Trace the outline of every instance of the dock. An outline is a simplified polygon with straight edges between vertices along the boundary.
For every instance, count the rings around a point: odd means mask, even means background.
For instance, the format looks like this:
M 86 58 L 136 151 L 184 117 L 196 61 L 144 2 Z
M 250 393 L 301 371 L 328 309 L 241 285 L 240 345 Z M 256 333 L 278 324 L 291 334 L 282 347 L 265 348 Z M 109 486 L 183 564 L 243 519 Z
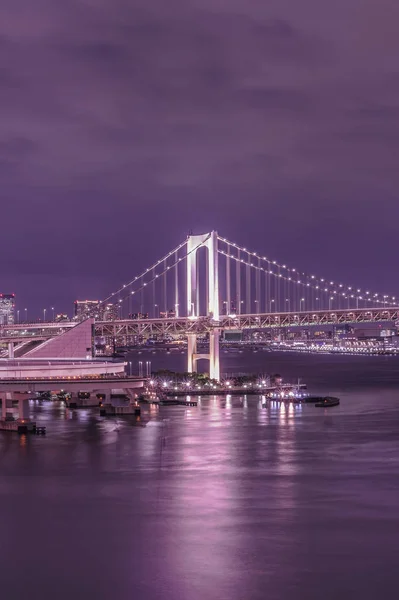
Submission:
M 174 399 L 167 399 L 161 400 L 158 402 L 153 402 L 153 404 L 158 404 L 162 406 L 173 406 L 171 405 L 178 406 L 195 407 L 199 404 L 198 403 L 197 401 L 190 401 L 180 400 L 176 398 L 172 398 Z
M 229 395 L 265 395 L 271 398 L 279 396 L 287 398 L 291 398 L 295 397 L 300 398 L 305 394 L 306 384 L 292 385 L 294 384 L 283 384 L 279 386 L 221 386 L 216 388 L 202 387 L 198 388 L 194 387 L 189 389 L 175 389 L 167 388 L 162 390 L 163 395 L 169 397 L 200 396 Z
M 141 410 L 139 406 L 135 404 L 120 404 L 114 405 L 109 403 L 105 403 L 100 406 L 100 416 L 132 416 L 139 417 L 141 414 Z
M 19 434 L 25 434 L 29 433 L 39 435 L 46 435 L 46 426 L 37 426 L 35 422 L 28 419 L 12 419 L 8 418 L 6 419 L 0 419 L 0 430 L 5 431 L 15 432 Z

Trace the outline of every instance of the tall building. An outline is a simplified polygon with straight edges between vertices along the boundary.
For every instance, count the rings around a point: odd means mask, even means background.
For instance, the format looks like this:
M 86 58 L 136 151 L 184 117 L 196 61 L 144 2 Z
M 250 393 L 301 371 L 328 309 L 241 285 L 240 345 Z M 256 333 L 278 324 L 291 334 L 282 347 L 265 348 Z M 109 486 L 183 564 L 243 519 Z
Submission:
M 100 309 L 98 300 L 76 300 L 74 304 L 74 312 L 75 320 L 81 321 L 91 317 L 99 319 L 99 315 Z
M 118 304 L 108 303 L 109 304 L 102 305 L 99 310 L 99 319 L 105 321 L 114 321 L 118 319 Z
M 15 320 L 15 294 L 0 294 L 0 324 L 5 325 L 14 324 Z
M 118 305 L 110 303 L 104 304 L 97 300 L 75 300 L 75 312 L 74 310 L 75 320 L 81 321 L 87 318 L 92 317 L 100 321 L 113 321 L 118 319 Z

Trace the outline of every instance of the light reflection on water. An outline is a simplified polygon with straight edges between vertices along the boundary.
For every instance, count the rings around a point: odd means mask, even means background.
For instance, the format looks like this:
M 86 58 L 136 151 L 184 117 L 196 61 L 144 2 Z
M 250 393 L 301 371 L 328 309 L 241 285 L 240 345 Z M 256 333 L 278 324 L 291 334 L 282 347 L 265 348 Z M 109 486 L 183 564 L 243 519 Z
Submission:
M 399 369 L 382 370 L 378 387 L 375 368 L 360 371 L 336 370 L 329 380 L 330 366 L 327 362 L 324 371 L 329 393 L 340 389 L 341 405 L 330 409 L 272 401 L 253 396 L 201 397 L 197 407 L 143 407 L 142 427 L 132 420 L 100 418 L 97 410 L 72 411 L 59 404 L 44 403 L 32 405 L 37 418 L 47 426 L 47 437 L 23 436 L 0 432 L 0 525 L 4 542 L 0 547 L 3 597 L 9 599 L 23 597 L 26 579 L 40 581 L 41 598 L 69 599 L 74 595 L 100 598 L 177 599 L 280 600 L 284 598 L 374 600 L 384 588 L 384 598 L 393 598 L 399 583 L 396 564 L 398 530 L 399 473 Z M 359 388 L 349 382 L 361 381 Z

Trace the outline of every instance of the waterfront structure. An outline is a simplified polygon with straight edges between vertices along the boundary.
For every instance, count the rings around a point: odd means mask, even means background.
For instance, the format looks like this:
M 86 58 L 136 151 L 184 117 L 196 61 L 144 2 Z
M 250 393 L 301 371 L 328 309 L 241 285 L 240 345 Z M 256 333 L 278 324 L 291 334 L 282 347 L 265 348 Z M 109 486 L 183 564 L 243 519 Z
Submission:
M 14 324 L 15 320 L 15 294 L 6 294 L 0 293 L 0 325 L 10 325 Z
M 0 397 L 2 408 L 0 424 L 3 428 L 10 422 L 12 403 L 17 401 L 19 409 L 19 423 L 29 422 L 29 398 L 36 392 L 47 390 L 58 392 L 62 391 L 71 394 L 72 402 L 75 406 L 81 405 L 80 396 L 84 391 L 85 406 L 99 406 L 99 396 L 109 400 L 116 389 L 120 390 L 131 402 L 135 401 L 137 388 L 143 388 L 144 378 L 127 377 L 125 373 L 126 363 L 122 361 L 100 360 L 93 358 L 92 344 L 94 319 L 87 319 L 61 334 L 42 342 L 17 359 L 13 358 L 14 350 L 14 342 L 9 343 L 9 358 L 0 360 Z

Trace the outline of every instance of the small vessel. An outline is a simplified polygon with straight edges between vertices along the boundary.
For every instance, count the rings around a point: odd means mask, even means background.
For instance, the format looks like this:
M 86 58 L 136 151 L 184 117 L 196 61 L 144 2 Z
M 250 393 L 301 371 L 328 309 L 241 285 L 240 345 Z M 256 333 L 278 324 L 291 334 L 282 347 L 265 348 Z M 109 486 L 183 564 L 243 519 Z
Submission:
M 323 402 L 325 397 L 323 396 L 306 396 L 303 400 L 303 402 L 308 403 L 315 404 L 321 402 Z
M 329 407 L 336 406 L 340 404 L 340 402 L 339 398 L 333 397 L 327 397 L 329 396 L 325 397 L 320 401 L 316 402 L 315 405 L 317 407 Z

